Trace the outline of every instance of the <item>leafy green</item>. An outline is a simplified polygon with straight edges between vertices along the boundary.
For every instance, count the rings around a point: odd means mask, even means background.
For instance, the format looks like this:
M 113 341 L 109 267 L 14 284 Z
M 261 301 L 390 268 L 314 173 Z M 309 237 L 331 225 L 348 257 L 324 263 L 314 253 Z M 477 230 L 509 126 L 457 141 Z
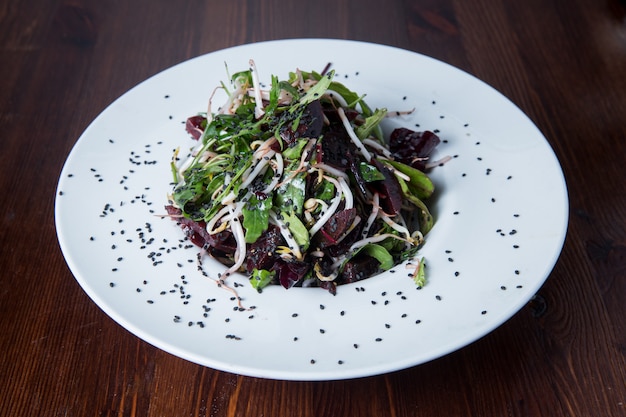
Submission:
M 418 196 L 413 195 L 406 182 L 402 178 L 398 178 L 404 197 L 417 207 L 420 217 L 420 224 L 419 224 L 421 233 L 425 235 L 431 230 L 434 224 L 434 220 L 428 208 L 422 200 L 417 197 Z
M 307 250 L 310 242 L 310 238 L 308 230 L 301 221 L 295 214 L 286 212 L 281 212 L 283 219 L 296 242 L 301 248 L 303 250 Z
M 380 172 L 377 168 L 365 162 L 360 162 L 358 166 L 361 175 L 366 182 L 381 181 L 385 180 L 384 174 Z
M 430 197 L 434 191 L 434 185 L 428 176 L 423 172 L 400 162 L 391 160 L 387 160 L 386 163 L 387 163 L 397 170 L 406 175 L 410 178 L 410 182 L 407 184 L 412 194 L 413 194 L 420 199 L 426 199 Z
M 231 273 L 252 266 L 249 261 L 244 266 L 240 257 L 235 258 L 247 245 L 260 244 L 260 239 L 274 222 L 284 229 L 268 234 L 268 253 L 258 252 L 283 266 L 277 270 L 255 269 L 250 274 L 251 285 L 259 291 L 266 286 L 277 282 L 287 287 L 308 278 L 317 279 L 310 264 L 324 265 L 324 277 L 337 276 L 346 263 L 359 254 L 375 258 L 383 271 L 414 257 L 423 241 L 419 239 L 407 241 L 404 226 L 416 237 L 416 225 L 424 235 L 433 227 L 433 218 L 423 201 L 434 193 L 434 185 L 426 174 L 400 162 L 387 160 L 380 151 L 373 149 L 372 156 L 383 165 L 396 171 L 403 198 L 402 217 L 374 218 L 368 236 L 383 235 L 388 238 L 376 243 L 361 240 L 356 251 L 349 250 L 352 244 L 342 240 L 352 229 L 348 228 L 337 242 L 328 239 L 326 225 L 330 223 L 348 227 L 343 217 L 334 217 L 342 210 L 354 210 L 361 221 L 369 218 L 372 205 L 371 195 L 385 176 L 375 161 L 367 161 L 358 154 L 347 156 L 358 170 L 346 169 L 348 177 L 326 168 L 333 165 L 329 156 L 341 155 L 345 150 L 334 143 L 321 143 L 334 136 L 325 134 L 344 127 L 327 113 L 339 105 L 350 109 L 350 119 L 356 134 L 362 141 L 373 136 L 382 139 L 381 123 L 388 113 L 386 108 L 372 110 L 364 100 L 365 95 L 359 95 L 334 79 L 334 70 L 324 75 L 313 72 L 291 73 L 288 80 L 282 81 L 272 74 L 270 88 L 263 91 L 263 112 L 257 112 L 256 94 L 245 94 L 255 88 L 252 70 L 237 72 L 230 78 L 231 84 L 221 86 L 230 96 L 225 113 L 213 114 L 200 126 L 204 131 L 192 156 L 177 168 L 178 150 L 170 166 L 175 184 L 171 194 L 173 205 L 188 219 L 216 223 L 216 215 L 227 206 L 231 216 L 237 216 L 243 227 L 243 235 L 232 229 L 238 252 L 224 254 L 233 265 Z M 318 138 L 298 138 L 295 132 L 302 131 L 300 124 L 309 118 L 310 104 L 320 99 L 327 122 Z M 419 287 L 425 283 L 424 264 L 420 263 L 413 278 Z M 282 246 L 284 240 L 297 244 L 302 252 Z M 344 190 L 343 181 L 337 175 L 343 175 L 351 190 Z M 344 194 L 339 200 L 334 199 L 339 191 Z M 340 190 L 335 186 L 337 180 L 342 183 Z M 303 159 L 304 149 L 311 152 Z M 317 253 L 307 251 L 313 247 Z
M 420 258 L 418 266 L 413 278 L 416 285 L 420 288 L 425 286 L 426 282 L 426 277 L 425 270 L 426 266 L 424 258 Z
M 386 108 L 378 109 L 371 115 L 366 118 L 364 124 L 358 126 L 355 130 L 356 135 L 361 139 L 364 139 L 370 136 L 371 132 L 380 125 L 381 121 L 385 118 L 388 112 Z
M 318 82 L 308 89 L 304 96 L 301 97 L 298 102 L 298 106 L 292 106 L 289 111 L 293 112 L 301 106 L 305 106 L 314 101 L 319 100 L 329 87 L 334 76 L 334 70 L 319 79 Z
M 274 199 L 274 205 L 281 208 L 281 210 L 286 211 L 291 213 L 302 214 L 305 196 L 306 179 L 305 181 L 306 173 L 298 173 L 289 181 L 281 185 L 276 191 Z
M 254 243 L 268 227 L 269 223 L 269 213 L 272 207 L 272 199 L 271 195 L 261 199 L 255 195 L 252 195 L 249 201 L 242 209 L 243 217 L 243 225 L 245 229 L 245 243 Z
M 275 271 L 270 271 L 263 269 L 258 269 L 254 268 L 252 272 L 250 278 L 250 282 L 253 288 L 260 292 L 265 287 L 270 284 L 275 275 Z
M 394 264 L 394 260 L 392 256 L 383 246 L 373 243 L 369 243 L 361 248 L 361 251 L 378 260 L 381 269 L 386 270 L 392 268 Z

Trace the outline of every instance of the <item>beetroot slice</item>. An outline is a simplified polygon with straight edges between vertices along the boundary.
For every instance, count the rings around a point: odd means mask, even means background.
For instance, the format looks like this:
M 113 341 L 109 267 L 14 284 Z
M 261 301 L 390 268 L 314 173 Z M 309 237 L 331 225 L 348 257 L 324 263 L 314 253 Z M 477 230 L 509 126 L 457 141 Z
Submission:
M 203 134 L 203 130 L 202 126 L 206 119 L 205 117 L 199 115 L 193 116 L 187 119 L 185 127 L 187 132 L 197 141 Z
M 425 168 L 425 160 L 429 158 L 432 152 L 440 142 L 440 138 L 434 133 L 430 131 L 418 132 L 405 128 L 398 128 L 392 131 L 389 140 L 389 148 L 394 158 L 401 162 L 423 171 Z

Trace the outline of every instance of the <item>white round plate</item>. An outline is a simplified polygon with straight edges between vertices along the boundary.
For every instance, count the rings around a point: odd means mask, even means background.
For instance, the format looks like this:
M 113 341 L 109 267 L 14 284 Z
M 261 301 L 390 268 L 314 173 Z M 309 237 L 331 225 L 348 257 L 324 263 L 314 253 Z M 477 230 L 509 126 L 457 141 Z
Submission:
M 532 122 L 511 102 L 485 83 L 447 64 L 419 54 L 387 46 L 343 40 L 307 39 L 272 41 L 229 48 L 192 59 L 164 71 L 137 85 L 106 108 L 82 134 L 68 157 L 58 183 L 55 212 L 59 244 L 74 276 L 91 299 L 120 325 L 147 342 L 181 358 L 216 369 L 249 376 L 290 380 L 334 380 L 376 375 L 421 364 L 462 348 L 495 329 L 522 308 L 543 284 L 558 259 L 565 237 L 568 218 L 567 190 L 561 168 L 549 144 Z M 427 283 L 420 291 L 409 276 L 414 270 L 406 265 L 357 283 L 338 287 L 336 297 L 319 288 L 268 288 L 259 295 L 242 275 L 229 278 L 243 299 L 244 311 L 238 308 L 231 294 L 200 273 L 196 261 L 198 249 L 182 239 L 184 235 L 175 222 L 163 217 L 171 180 L 170 162 L 174 148 L 193 146 L 183 126 L 187 117 L 206 110 L 211 91 L 231 73 L 248 68 L 252 58 L 265 84 L 273 74 L 284 80 L 295 69 L 322 71 L 329 62 L 347 88 L 365 95 L 369 106 L 398 110 L 416 109 L 412 115 L 387 120 L 385 128 L 403 126 L 417 130 L 435 130 L 442 139 L 437 156 L 453 156 L 450 162 L 430 172 L 438 190 L 429 203 L 437 221 L 419 254 L 427 260 Z M 208 259 L 204 265 L 214 276 L 225 267 Z

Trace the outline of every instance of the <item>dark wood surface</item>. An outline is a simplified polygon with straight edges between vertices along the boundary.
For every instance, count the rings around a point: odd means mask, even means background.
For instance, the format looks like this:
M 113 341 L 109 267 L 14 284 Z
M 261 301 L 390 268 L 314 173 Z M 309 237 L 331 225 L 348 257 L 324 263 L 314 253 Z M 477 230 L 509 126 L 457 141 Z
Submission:
M 5 0 L 0 7 L 0 294 L 0 416 L 607 416 L 626 416 L 626 7 L 621 0 L 485 0 L 291 1 L 263 0 L 169 1 Z M 561 162 L 569 188 L 570 224 L 562 256 L 536 299 L 494 332 L 461 350 L 427 364 L 381 376 L 335 382 L 285 382 L 245 377 L 209 369 L 170 355 L 138 339 L 106 316 L 84 293 L 68 270 L 56 239 L 53 211 L 56 185 L 63 162 L 83 129 L 114 99 L 145 78 L 186 59 L 223 48 L 256 41 L 305 37 L 345 38 L 387 44 L 429 55 L 465 70 L 497 88 L 527 113 L 548 139 Z

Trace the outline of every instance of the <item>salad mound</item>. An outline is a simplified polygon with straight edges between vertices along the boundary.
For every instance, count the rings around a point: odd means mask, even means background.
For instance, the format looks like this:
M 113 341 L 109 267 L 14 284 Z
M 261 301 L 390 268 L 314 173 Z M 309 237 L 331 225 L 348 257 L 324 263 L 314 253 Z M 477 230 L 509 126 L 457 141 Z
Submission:
M 217 282 L 224 284 L 227 277 L 236 272 L 248 273 L 251 285 L 259 291 L 268 285 L 321 287 L 335 294 L 338 285 L 359 281 L 415 257 L 434 221 L 424 201 L 434 192 L 433 183 L 425 173 L 431 153 L 441 140 L 432 131 L 418 132 L 405 128 L 395 129 L 386 142 L 380 124 L 382 120 L 395 114 L 384 108 L 372 110 L 362 97 L 335 80 L 333 71 L 319 73 L 296 70 L 284 81 L 272 75 L 270 87 L 261 86 L 254 62 L 250 60 L 250 69 L 233 74 L 228 85 L 217 86 L 228 94 L 226 101 L 215 113 L 211 110 L 212 94 L 207 112 L 188 117 L 185 128 L 198 143 L 184 158 L 176 149 L 171 165 L 174 184 L 166 209 L 170 217 L 178 222 L 191 242 L 226 266 Z M 417 286 L 425 283 L 422 260 L 413 275 Z

